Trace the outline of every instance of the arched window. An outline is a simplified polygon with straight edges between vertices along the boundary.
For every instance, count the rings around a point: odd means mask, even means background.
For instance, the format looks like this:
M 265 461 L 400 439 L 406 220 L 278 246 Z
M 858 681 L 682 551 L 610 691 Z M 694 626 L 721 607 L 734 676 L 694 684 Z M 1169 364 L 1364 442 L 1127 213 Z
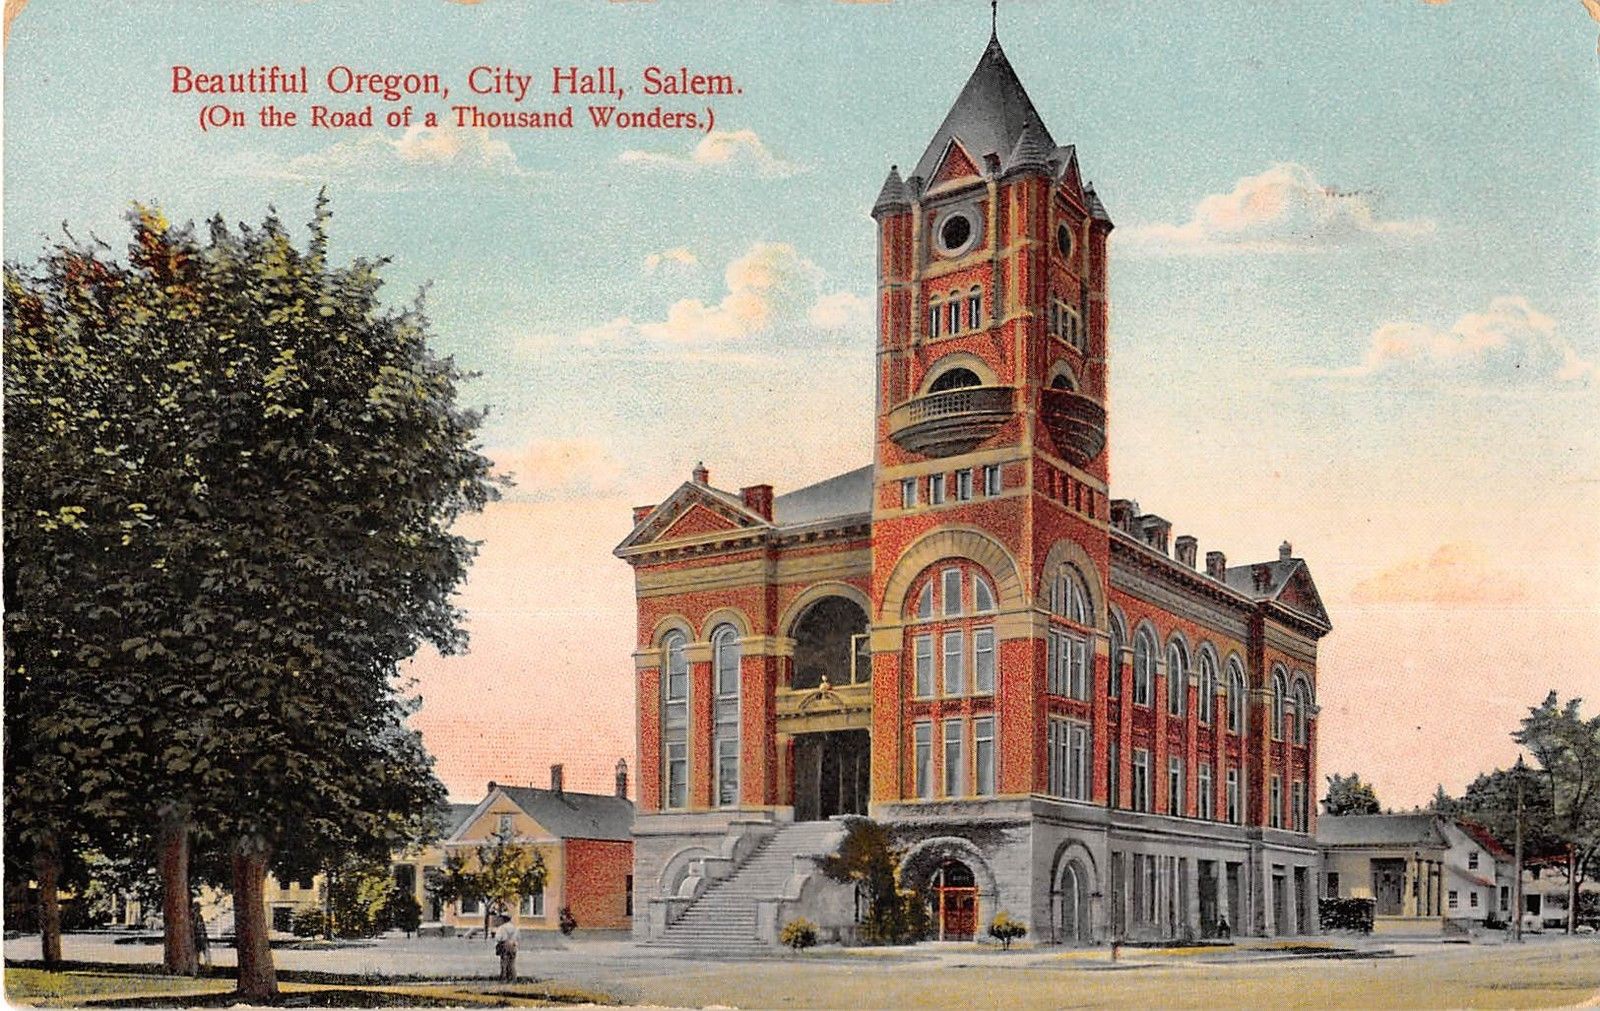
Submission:
M 962 328 L 962 301 L 959 293 L 955 291 L 950 291 L 946 305 L 947 309 L 947 332 L 953 335 L 960 332 Z
M 940 374 L 934 381 L 928 390 L 931 394 L 961 388 L 979 386 L 981 381 L 978 375 L 971 370 L 963 367 L 954 367 Z
M 913 585 L 915 612 L 909 616 L 903 670 L 910 670 L 912 695 L 916 699 L 968 695 L 993 696 L 997 669 L 997 640 L 993 614 L 997 607 L 990 578 L 973 563 L 962 559 L 948 559 L 928 568 Z
M 1287 689 L 1286 677 L 1281 669 L 1276 669 L 1272 677 L 1272 740 L 1282 740 L 1284 727 Z
M 1198 719 L 1203 725 L 1211 725 L 1214 719 L 1215 697 L 1218 685 L 1218 673 L 1215 655 L 1208 645 L 1202 645 L 1200 656 Z
M 941 327 L 942 307 L 937 300 L 933 299 L 929 303 L 928 328 L 928 338 L 935 338 L 939 336 Z
M 981 287 L 975 286 L 970 291 L 967 298 L 968 312 L 968 328 L 975 330 L 981 328 L 982 302 Z
M 1051 586 L 1050 607 L 1052 614 L 1084 626 L 1093 627 L 1092 612 L 1086 585 L 1081 574 L 1075 566 L 1064 564 L 1060 568 Z
M 735 806 L 739 801 L 740 745 L 740 672 L 742 651 L 737 630 L 732 625 L 721 625 L 712 634 L 715 701 L 714 750 L 716 765 L 716 797 L 718 806 Z
M 1179 718 L 1185 715 L 1187 698 L 1188 664 L 1187 650 L 1181 640 L 1175 638 L 1170 642 L 1168 651 L 1167 692 L 1167 708 L 1169 716 Z
M 1311 706 L 1309 691 L 1304 681 L 1297 681 L 1294 693 L 1295 719 L 1294 740 L 1297 745 L 1307 745 L 1309 736 L 1309 722 Z
M 1109 644 L 1110 648 L 1109 667 L 1108 696 L 1113 698 L 1120 697 L 1122 690 L 1124 659 L 1123 652 L 1127 639 L 1126 630 L 1121 616 L 1113 611 L 1110 617 Z
M 1227 730 L 1242 737 L 1246 734 L 1247 720 L 1247 698 L 1245 678 L 1242 667 L 1237 657 L 1230 657 L 1227 669 Z
M 1089 636 L 1085 630 L 1093 626 L 1093 617 L 1086 584 L 1079 570 L 1071 564 L 1062 564 L 1050 586 L 1049 603 L 1053 619 L 1062 619 L 1082 628 L 1070 628 L 1052 621 L 1047 640 L 1047 689 L 1048 693 L 1083 700 L 1090 698 L 1090 667 Z
M 1152 705 L 1152 690 L 1157 652 L 1157 648 L 1154 638 L 1147 629 L 1141 628 L 1136 632 L 1134 642 L 1134 701 L 1136 705 L 1148 706 Z
M 662 639 L 662 750 L 663 806 L 669 809 L 687 807 L 689 774 L 688 729 L 689 678 L 686 651 L 686 637 L 681 631 L 671 631 Z

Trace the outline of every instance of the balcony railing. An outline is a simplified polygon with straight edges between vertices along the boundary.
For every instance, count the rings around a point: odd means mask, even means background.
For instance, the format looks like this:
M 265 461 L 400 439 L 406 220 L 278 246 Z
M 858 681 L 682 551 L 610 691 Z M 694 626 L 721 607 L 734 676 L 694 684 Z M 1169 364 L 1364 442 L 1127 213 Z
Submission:
M 1041 419 L 1060 453 L 1073 464 L 1083 466 L 1097 458 L 1104 449 L 1106 438 L 1106 415 L 1102 405 L 1085 395 L 1068 390 L 1046 389 L 1042 391 Z
M 932 457 L 944 457 L 968 451 L 994 434 L 1013 414 L 1013 389 L 1009 387 L 970 386 L 930 394 L 916 398 L 894 409 L 889 418 L 890 437 L 904 450 Z

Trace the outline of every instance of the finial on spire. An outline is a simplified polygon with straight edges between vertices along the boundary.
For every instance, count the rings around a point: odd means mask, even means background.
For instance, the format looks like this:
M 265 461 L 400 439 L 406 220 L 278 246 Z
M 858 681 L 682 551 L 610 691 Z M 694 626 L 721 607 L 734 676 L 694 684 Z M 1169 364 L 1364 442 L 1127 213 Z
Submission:
M 998 0 L 991 0 L 991 42 L 997 42 L 997 12 Z

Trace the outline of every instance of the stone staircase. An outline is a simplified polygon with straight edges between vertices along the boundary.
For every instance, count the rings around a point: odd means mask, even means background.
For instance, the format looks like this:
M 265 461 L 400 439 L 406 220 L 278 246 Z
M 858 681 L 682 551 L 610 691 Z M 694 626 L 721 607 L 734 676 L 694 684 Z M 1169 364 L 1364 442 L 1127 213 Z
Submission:
M 747 952 L 771 950 L 758 935 L 758 900 L 779 898 L 796 870 L 796 856 L 832 853 L 843 835 L 843 826 L 836 821 L 789 823 L 757 845 L 748 858 L 727 877 L 711 882 L 662 936 L 646 943 L 652 946 L 709 951 Z

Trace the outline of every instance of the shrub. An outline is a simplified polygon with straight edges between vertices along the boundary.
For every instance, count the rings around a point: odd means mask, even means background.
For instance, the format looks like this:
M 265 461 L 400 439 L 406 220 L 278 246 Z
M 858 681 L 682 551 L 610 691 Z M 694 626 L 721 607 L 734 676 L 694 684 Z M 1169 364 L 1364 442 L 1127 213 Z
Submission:
M 1319 920 L 1321 928 L 1326 931 L 1331 930 L 1356 931 L 1370 935 L 1374 922 L 1375 900 L 1368 898 L 1325 898 L 1320 901 Z
M 319 908 L 308 908 L 296 912 L 291 923 L 291 932 L 298 937 L 316 937 L 324 934 L 326 925 L 323 911 Z
M 1008 950 L 1013 941 L 1026 936 L 1028 928 L 1022 923 L 1014 919 L 1005 911 L 1000 911 L 988 928 L 988 934 L 1001 942 L 1003 950 Z
M 578 926 L 576 919 L 569 906 L 563 906 L 559 912 L 559 929 L 563 935 L 571 935 Z
M 409 937 L 418 930 L 422 921 L 422 912 L 420 904 L 409 891 L 397 886 L 389 899 L 384 918 L 390 927 L 401 930 Z
M 815 946 L 818 940 L 817 926 L 806 918 L 797 918 L 785 924 L 780 934 L 780 941 L 786 946 L 797 952 Z

